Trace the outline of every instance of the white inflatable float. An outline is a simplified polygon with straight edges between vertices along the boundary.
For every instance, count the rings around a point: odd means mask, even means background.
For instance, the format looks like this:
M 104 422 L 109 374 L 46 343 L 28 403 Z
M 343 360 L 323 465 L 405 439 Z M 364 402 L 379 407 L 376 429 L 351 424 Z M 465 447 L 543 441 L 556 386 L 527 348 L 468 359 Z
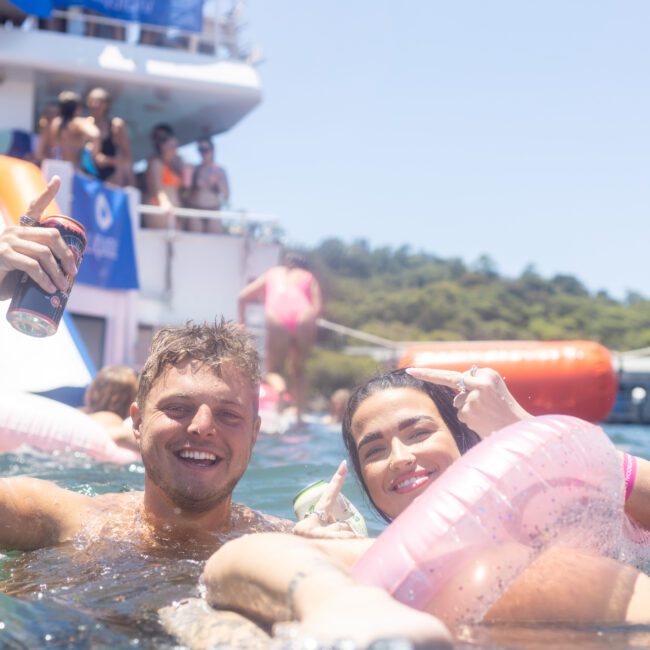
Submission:
M 98 460 L 122 464 L 140 461 L 139 453 L 118 446 L 103 428 L 85 413 L 60 402 L 44 397 L 28 393 L 3 390 L 0 394 L 0 454 L 12 451 L 24 446 L 47 452 L 67 450 L 82 452 Z

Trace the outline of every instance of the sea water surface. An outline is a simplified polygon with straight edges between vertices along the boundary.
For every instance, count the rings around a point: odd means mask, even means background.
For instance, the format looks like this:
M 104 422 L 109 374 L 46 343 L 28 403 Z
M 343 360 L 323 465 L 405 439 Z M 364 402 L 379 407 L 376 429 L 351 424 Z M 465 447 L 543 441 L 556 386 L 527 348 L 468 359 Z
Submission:
M 191 557 L 179 559 L 112 547 L 106 556 L 85 557 L 72 545 L 24 553 L 10 552 L 0 556 L 0 648 L 179 648 L 178 644 L 159 627 L 156 609 L 188 596 L 197 596 L 202 563 Z M 248 470 L 235 491 L 235 500 L 259 510 L 293 519 L 292 498 L 305 485 L 331 476 L 345 453 L 337 426 L 312 423 L 300 429 L 291 429 L 283 435 L 260 435 Z M 478 626 L 466 626 L 460 630 L 456 649 L 524 650 L 578 648 L 582 650 L 638 648 L 650 648 L 650 626 L 622 627 Z M 84 456 L 67 453 L 54 456 L 25 450 L 18 453 L 0 455 L 0 476 L 26 474 L 55 481 L 62 486 L 88 494 L 124 491 L 143 488 L 143 470 L 140 463 L 122 467 L 94 461 Z M 650 426 L 605 425 L 605 429 L 619 449 L 650 459 Z M 364 515 L 371 535 L 378 535 L 386 525 L 371 510 L 357 482 L 350 475 L 344 491 Z

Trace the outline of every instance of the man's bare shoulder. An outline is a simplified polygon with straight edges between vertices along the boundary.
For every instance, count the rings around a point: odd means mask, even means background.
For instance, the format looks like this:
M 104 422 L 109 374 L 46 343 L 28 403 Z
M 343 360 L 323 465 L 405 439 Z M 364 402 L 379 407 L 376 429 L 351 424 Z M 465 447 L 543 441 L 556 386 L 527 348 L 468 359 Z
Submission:
M 84 521 L 96 511 L 91 497 L 62 488 L 50 481 L 23 476 L 0 479 L 0 547 L 22 550 L 28 550 L 62 542 L 69 539 L 79 531 Z

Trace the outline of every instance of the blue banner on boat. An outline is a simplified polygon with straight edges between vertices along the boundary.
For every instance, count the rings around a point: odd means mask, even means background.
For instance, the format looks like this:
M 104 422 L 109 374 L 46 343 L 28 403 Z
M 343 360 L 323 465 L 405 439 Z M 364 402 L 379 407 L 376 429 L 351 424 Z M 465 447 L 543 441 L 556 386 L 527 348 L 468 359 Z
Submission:
M 85 226 L 88 242 L 78 276 L 76 281 L 90 285 L 113 289 L 139 289 L 139 283 L 134 248 L 130 213 L 127 194 L 123 190 L 106 188 L 101 181 L 88 178 L 78 173 L 74 177 L 72 217 Z
M 12 0 L 12 4 L 28 14 L 46 18 L 50 16 L 54 8 L 65 9 L 71 6 L 86 8 L 107 17 L 140 23 L 165 27 L 171 27 L 192 32 L 202 32 L 203 0 L 128 0 L 77 0 L 73 2 L 69 0 Z
M 145 24 L 176 28 L 187 31 L 200 32 L 202 28 L 203 0 L 78 0 L 74 1 L 66 0 L 48 0 L 49 4 L 56 8 L 65 8 L 73 6 L 86 8 L 108 17 Z M 36 0 L 28 0 L 25 4 L 41 4 Z
M 50 16 L 53 8 L 52 0 L 12 0 L 11 4 L 13 4 L 24 12 L 30 15 L 34 15 L 42 18 L 46 18 Z

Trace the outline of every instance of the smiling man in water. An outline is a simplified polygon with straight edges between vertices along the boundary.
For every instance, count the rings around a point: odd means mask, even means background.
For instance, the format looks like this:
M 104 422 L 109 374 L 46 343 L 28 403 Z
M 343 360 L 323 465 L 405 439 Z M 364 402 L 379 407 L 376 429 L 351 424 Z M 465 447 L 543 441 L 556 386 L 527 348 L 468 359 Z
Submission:
M 259 364 L 257 352 L 249 338 L 238 325 L 223 320 L 216 323 L 161 329 L 154 338 L 150 355 L 143 369 L 137 399 L 131 408 L 134 430 L 145 468 L 144 491 L 91 497 L 61 488 L 52 483 L 27 477 L 5 478 L 0 481 L 0 548 L 26 550 L 67 542 L 79 535 L 92 536 L 92 530 L 118 539 L 139 537 L 154 545 L 175 541 L 190 545 L 204 557 L 218 545 L 221 537 L 262 530 L 289 530 L 291 523 L 232 502 L 232 491 L 246 470 L 260 426 L 258 412 Z
M 89 497 L 40 480 L 24 477 L 0 479 L 0 549 L 34 549 L 66 542 L 82 534 L 92 539 L 93 531 L 102 531 L 102 536 L 133 539 L 189 541 L 200 557 L 217 548 L 219 536 L 240 534 L 257 530 L 289 530 L 291 523 L 232 503 L 232 491 L 246 470 L 260 427 L 258 408 L 260 373 L 259 355 L 251 339 L 239 325 L 222 320 L 215 323 L 163 329 L 154 337 L 151 351 L 142 372 L 136 401 L 131 408 L 134 430 L 145 468 L 144 491 Z M 8 298 L 20 272 L 26 272 L 47 292 L 68 282 L 63 272 L 77 272 L 68 249 L 56 229 L 9 225 L 0 234 L 0 299 Z M 25 212 L 31 223 L 36 223 L 61 186 L 56 176 Z
M 249 338 L 238 325 L 224 321 L 214 325 L 189 325 L 184 328 L 161 330 L 154 339 L 150 356 L 142 372 L 137 400 L 131 411 L 135 435 L 140 447 L 145 468 L 144 513 L 150 522 L 164 522 L 166 526 L 195 529 L 203 535 L 207 530 L 218 533 L 236 531 L 243 533 L 269 527 L 286 529 L 291 524 L 232 503 L 232 492 L 247 468 L 259 429 L 258 401 L 260 376 L 258 354 Z

